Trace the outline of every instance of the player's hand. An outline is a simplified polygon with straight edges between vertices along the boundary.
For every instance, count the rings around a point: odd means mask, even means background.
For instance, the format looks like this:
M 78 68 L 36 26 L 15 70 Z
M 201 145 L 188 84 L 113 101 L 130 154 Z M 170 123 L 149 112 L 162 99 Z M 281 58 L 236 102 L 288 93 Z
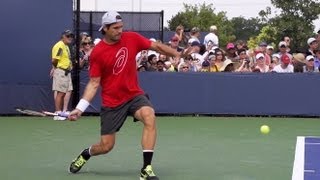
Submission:
M 72 121 L 76 121 L 77 119 L 81 117 L 82 112 L 78 109 L 73 109 L 75 110 L 71 111 L 68 117 L 69 120 Z

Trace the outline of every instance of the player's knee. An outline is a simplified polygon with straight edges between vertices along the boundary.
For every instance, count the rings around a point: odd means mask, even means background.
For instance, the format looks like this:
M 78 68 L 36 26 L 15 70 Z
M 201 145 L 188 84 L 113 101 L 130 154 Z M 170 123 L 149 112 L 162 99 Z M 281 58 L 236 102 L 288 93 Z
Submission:
M 148 128 L 155 128 L 156 124 L 155 119 L 156 121 L 156 118 L 154 114 L 155 113 L 147 113 L 149 114 L 145 114 L 143 117 L 144 125 Z
M 113 149 L 114 145 L 113 143 L 104 143 L 102 144 L 101 145 L 101 153 L 104 154 L 105 154 L 109 152 Z

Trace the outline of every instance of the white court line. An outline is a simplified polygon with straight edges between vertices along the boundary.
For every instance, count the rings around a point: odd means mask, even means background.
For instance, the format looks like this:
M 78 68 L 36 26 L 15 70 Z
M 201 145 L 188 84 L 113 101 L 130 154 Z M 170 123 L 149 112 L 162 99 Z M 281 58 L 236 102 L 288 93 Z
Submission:
M 298 136 L 297 139 L 295 153 L 294 165 L 293 166 L 292 180 L 304 180 L 304 166 L 305 144 L 305 137 L 301 136 Z
M 320 145 L 320 143 L 304 143 L 307 145 Z

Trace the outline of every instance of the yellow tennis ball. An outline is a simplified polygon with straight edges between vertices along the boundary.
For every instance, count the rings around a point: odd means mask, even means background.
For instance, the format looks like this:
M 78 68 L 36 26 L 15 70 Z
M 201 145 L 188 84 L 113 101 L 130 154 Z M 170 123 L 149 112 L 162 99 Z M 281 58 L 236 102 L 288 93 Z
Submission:
M 263 134 L 267 134 L 271 131 L 270 130 L 269 126 L 265 125 L 262 125 L 260 128 L 261 133 Z

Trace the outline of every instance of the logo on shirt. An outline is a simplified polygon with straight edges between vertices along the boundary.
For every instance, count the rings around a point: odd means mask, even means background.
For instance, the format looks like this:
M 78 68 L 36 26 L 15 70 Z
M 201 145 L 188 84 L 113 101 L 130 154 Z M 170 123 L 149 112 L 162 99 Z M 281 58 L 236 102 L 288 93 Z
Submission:
M 116 57 L 116 61 L 113 68 L 113 74 L 116 75 L 117 75 L 122 72 L 127 62 L 128 56 L 128 49 L 125 47 L 123 47 L 117 52 Z

